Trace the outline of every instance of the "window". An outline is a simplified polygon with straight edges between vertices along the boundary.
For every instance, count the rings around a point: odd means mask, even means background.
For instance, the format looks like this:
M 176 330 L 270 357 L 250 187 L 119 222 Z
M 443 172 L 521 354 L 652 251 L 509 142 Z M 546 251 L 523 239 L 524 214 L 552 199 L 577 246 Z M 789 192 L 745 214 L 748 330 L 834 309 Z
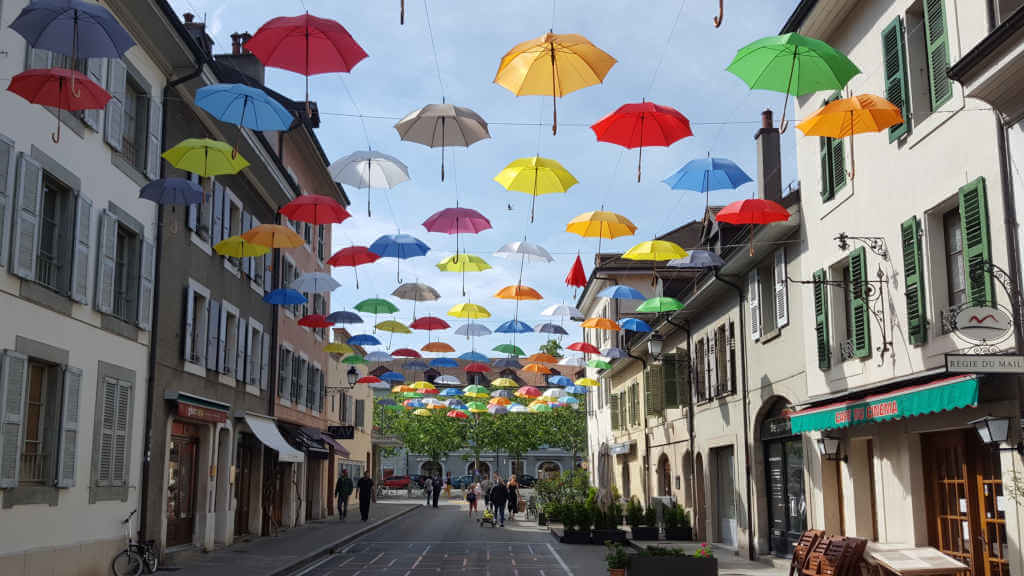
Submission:
M 706 346 L 706 340 L 700 337 L 696 342 L 694 356 L 693 360 L 695 368 L 695 374 L 697 394 L 697 400 L 700 401 L 709 399 L 710 394 L 708 394 L 707 383 Z
M 38 258 L 36 268 L 36 281 L 55 291 L 63 293 L 66 289 L 66 276 L 70 260 L 66 244 L 70 235 L 70 215 L 72 194 L 69 188 L 45 171 L 42 177 L 42 209 L 40 216 Z
M 731 388 L 730 373 L 729 342 L 726 323 L 716 327 L 714 334 L 715 344 L 715 371 L 717 378 L 715 393 L 716 397 L 730 393 Z
M 950 308 L 957 307 L 967 301 L 966 295 L 967 291 L 963 252 L 963 241 L 959 208 L 955 208 L 946 212 L 942 217 L 945 261 L 946 265 L 948 304 Z
M 47 433 L 46 428 L 54 428 L 46 425 L 54 416 L 57 392 L 56 387 L 58 367 L 30 360 L 24 411 L 24 438 L 21 455 L 20 484 L 42 484 L 51 478 L 50 470 L 56 438 Z
M 819 141 L 821 168 L 821 187 L 820 194 L 823 202 L 830 201 L 846 184 L 846 175 L 844 153 L 844 142 L 842 138 L 837 139 L 822 137 Z M 822 104 L 825 105 L 834 100 L 839 98 L 838 92 Z
M 609 402 L 612 429 L 617 430 L 621 429 L 622 425 L 619 408 L 620 398 L 618 394 L 610 395 Z
M 194 281 L 190 279 L 186 299 L 186 310 L 185 343 L 184 358 L 186 362 L 193 365 L 205 374 L 208 320 L 210 296 L 208 289 Z
M 147 152 L 146 154 L 148 113 L 148 98 L 144 89 L 140 87 L 137 81 L 129 74 L 126 80 L 123 105 L 124 115 L 122 138 L 122 155 L 127 162 L 141 172 L 146 173 Z
M 80 58 L 73 59 L 68 55 L 49 51 L 42 49 L 30 48 L 28 52 L 29 60 L 27 68 L 58 68 L 71 69 L 83 74 L 88 74 L 89 70 L 88 59 Z M 76 111 L 62 111 L 61 114 L 65 115 L 69 114 L 81 120 L 85 119 L 85 110 L 78 110 Z
M 269 340 L 264 342 L 266 337 L 261 323 L 250 317 L 248 321 L 249 336 L 246 351 L 247 365 L 246 372 L 248 385 L 256 387 L 265 388 L 265 373 L 267 369 L 267 362 L 265 355 L 269 350 Z
M 839 356 L 844 361 L 853 358 L 866 358 L 871 356 L 870 337 L 870 315 L 867 302 L 870 281 L 867 275 L 867 269 L 865 248 L 861 246 L 852 251 L 847 259 L 833 266 L 832 277 L 843 284 L 834 296 L 836 309 L 835 320 L 841 326 L 836 326 L 835 334 L 843 334 L 843 340 L 838 342 Z
M 127 486 L 129 474 L 129 436 L 131 428 L 132 394 L 132 382 L 105 375 L 101 380 L 98 401 L 101 413 L 95 439 L 96 445 L 96 469 L 94 473 L 94 486 Z
M 249 259 L 252 272 L 251 274 L 253 286 L 262 290 L 265 285 L 265 273 L 268 266 L 267 259 L 272 257 L 272 252 L 263 256 Z M 250 229 L 260 226 L 260 222 L 253 216 Z
M 908 114 L 914 126 L 919 125 L 953 96 L 952 84 L 947 74 L 949 54 L 945 4 L 945 0 L 918 0 L 906 11 L 905 34 L 905 48 L 908 58 L 910 72 L 907 76 L 909 107 Z
M 225 235 L 222 240 L 242 233 L 243 213 L 240 200 L 229 190 L 226 189 L 224 211 L 224 221 Z M 236 271 L 239 266 L 239 259 L 232 257 L 226 258 L 226 263 L 230 264 Z
M 639 386 L 638 382 L 634 382 L 630 385 L 629 394 L 630 392 L 629 413 L 630 424 L 633 426 L 639 425 L 640 421 L 640 415 Z
M 294 354 L 292 362 L 292 399 L 296 406 L 304 406 L 306 402 L 307 368 L 307 361 L 305 357 L 300 354 Z
M 361 429 L 365 428 L 365 400 L 357 399 L 355 402 L 355 420 L 354 425 Z
M 134 323 L 137 310 L 137 298 L 139 291 L 139 240 L 137 235 L 129 229 L 119 225 L 116 231 L 116 248 L 114 286 L 114 300 L 113 315 L 129 323 Z
M 311 248 L 313 240 L 313 235 L 312 224 L 306 223 L 302 223 L 302 234 L 307 248 Z
M 786 268 L 786 258 L 784 249 L 779 249 L 766 261 L 753 270 L 748 277 L 748 302 L 751 317 L 750 326 L 752 339 L 757 340 L 764 335 L 770 335 L 788 324 L 788 284 Z
M 341 408 L 339 416 L 339 421 L 343 424 L 348 424 L 349 407 L 351 403 L 348 394 L 343 392 L 341 395 Z
M 238 352 L 239 341 L 238 334 L 239 320 L 238 309 L 225 301 L 222 303 L 221 322 L 221 338 L 222 346 L 219 352 L 219 359 L 218 363 L 219 371 L 223 374 L 233 374 L 236 369 L 236 359 Z
M 758 270 L 759 295 L 761 316 L 760 320 L 762 333 L 769 333 L 773 331 L 777 328 L 776 321 L 776 314 L 774 292 L 775 284 L 774 279 L 774 275 L 771 264 L 767 263 L 763 263 Z M 724 334 L 724 326 L 721 328 Z
M 283 400 L 290 402 L 293 400 L 292 375 L 292 351 L 284 345 L 279 346 L 279 367 L 278 396 Z
M 319 261 L 323 262 L 325 258 L 326 246 L 326 226 L 322 225 L 317 225 L 317 253 Z

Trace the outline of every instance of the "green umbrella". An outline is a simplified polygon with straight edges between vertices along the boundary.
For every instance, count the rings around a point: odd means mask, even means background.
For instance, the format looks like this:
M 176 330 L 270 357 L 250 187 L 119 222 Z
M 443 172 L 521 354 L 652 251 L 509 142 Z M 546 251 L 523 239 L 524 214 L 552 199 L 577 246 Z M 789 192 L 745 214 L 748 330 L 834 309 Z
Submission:
M 348 364 L 354 365 L 359 364 L 366 364 L 367 362 L 362 356 L 358 355 L 352 355 L 345 357 L 342 361 L 343 363 Z
M 494 352 L 504 353 L 516 356 L 524 356 L 525 352 L 519 347 L 509 343 L 504 343 L 496 346 L 492 349 Z
M 794 33 L 762 38 L 747 45 L 740 49 L 727 69 L 741 79 L 752 89 L 768 90 L 785 93 L 787 98 L 783 108 L 784 119 L 789 95 L 798 96 L 819 91 L 843 89 L 852 77 L 861 72 L 859 68 L 843 54 L 821 40 L 810 38 Z
M 398 307 L 386 300 L 378 298 L 372 298 L 359 302 L 355 307 L 355 309 L 362 312 L 376 314 L 393 313 L 398 311 Z
M 657 297 L 646 300 L 635 310 L 642 313 L 659 313 L 675 311 L 683 309 L 683 304 L 679 301 L 670 297 Z
M 587 362 L 587 366 L 603 370 L 607 370 L 611 368 L 611 364 L 605 361 L 596 359 L 593 359 Z
M 417 392 L 405 392 L 401 394 L 401 398 L 409 399 L 414 398 L 423 398 L 424 394 Z

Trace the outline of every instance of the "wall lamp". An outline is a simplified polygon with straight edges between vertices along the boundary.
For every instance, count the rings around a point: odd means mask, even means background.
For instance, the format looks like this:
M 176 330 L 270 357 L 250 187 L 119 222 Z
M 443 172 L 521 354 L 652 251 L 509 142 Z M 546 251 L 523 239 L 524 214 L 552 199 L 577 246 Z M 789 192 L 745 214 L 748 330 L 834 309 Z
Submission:
M 840 456 L 841 441 L 839 438 L 827 436 L 823 436 L 817 440 L 819 452 L 826 460 L 833 461 L 848 461 L 848 456 Z
M 1010 417 L 999 417 L 987 416 L 970 422 L 970 424 L 974 425 L 983 443 L 996 448 L 1001 451 L 1008 451 L 1013 450 L 1024 456 L 1024 441 L 1020 441 L 1014 446 L 1008 448 L 1004 448 L 1000 445 L 1007 442 L 1009 435 Z

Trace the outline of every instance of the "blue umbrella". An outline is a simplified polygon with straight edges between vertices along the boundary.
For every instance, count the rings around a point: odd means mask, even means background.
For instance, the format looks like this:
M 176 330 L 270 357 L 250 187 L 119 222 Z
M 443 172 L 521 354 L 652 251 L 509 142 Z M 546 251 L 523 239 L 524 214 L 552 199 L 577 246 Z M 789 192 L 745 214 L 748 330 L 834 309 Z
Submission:
M 339 324 L 354 324 L 363 322 L 362 318 L 356 313 L 349 311 L 336 311 L 327 316 L 327 321 Z
M 407 234 L 396 234 L 392 235 L 383 235 L 376 240 L 369 246 L 369 250 L 381 257 L 396 258 L 398 266 L 396 276 L 400 283 L 400 264 L 401 260 L 425 255 L 429 252 L 430 248 L 423 242 L 412 236 Z
M 264 301 L 273 305 L 292 305 L 307 303 L 307 298 L 297 291 L 285 288 L 274 290 L 264 296 Z
M 404 377 L 401 373 L 390 371 L 382 374 L 377 377 L 383 380 L 389 382 L 404 382 Z
M 546 333 L 558 335 L 568 335 L 568 332 L 561 326 L 557 324 L 551 323 L 544 323 L 539 325 L 535 328 L 536 332 L 542 333 Z
M 495 332 L 500 333 L 528 333 L 533 332 L 533 329 L 527 324 L 521 321 L 515 320 L 511 320 L 503 323 L 495 329 Z
M 429 363 L 430 366 L 435 367 L 448 368 L 457 367 L 458 363 L 454 359 L 450 358 L 442 357 L 432 359 Z
M 195 95 L 195 103 L 220 121 L 245 127 L 258 131 L 287 131 L 294 120 L 292 114 L 263 90 L 242 84 L 217 84 L 200 88 Z
M 651 332 L 652 328 L 644 321 L 636 318 L 626 318 L 620 322 L 620 327 L 625 330 L 636 332 Z
M 625 357 L 626 353 L 620 348 L 616 347 L 609 347 L 601 350 L 601 355 L 607 358 L 612 359 L 616 359 Z
M 419 400 L 414 399 L 403 405 L 411 409 L 423 408 L 426 406 L 425 403 Z
M 686 269 L 697 269 L 718 268 L 723 267 L 725 263 L 723 258 L 713 251 L 701 249 L 690 250 L 686 257 L 677 259 L 670 260 L 666 265 L 670 267 Z
M 585 395 L 587 392 L 587 387 L 574 385 L 565 386 L 564 390 L 569 394 L 580 395 Z
M 498 359 L 493 362 L 493 366 L 496 368 L 506 368 L 521 369 L 523 366 L 516 358 L 512 357 L 502 358 Z
M 407 370 L 427 370 L 427 363 L 422 360 L 408 360 L 403 367 Z
M 378 405 L 387 406 L 394 406 L 397 404 L 394 399 L 388 398 L 382 398 L 377 401 Z
M 678 190 L 691 190 L 703 193 L 713 190 L 728 189 L 734 189 L 753 180 L 737 165 L 728 159 L 707 157 L 692 160 L 663 181 L 673 189 Z
M 79 0 L 35 0 L 25 7 L 10 26 L 27 40 L 32 47 L 68 55 L 74 58 L 120 58 L 125 51 L 136 43 L 109 11 L 98 4 Z
M 150 200 L 158 204 L 167 205 L 188 205 L 200 203 L 203 199 L 203 189 L 195 182 L 181 178 L 166 178 L 153 181 L 140 188 L 139 198 Z
M 599 293 L 599 296 L 605 298 L 629 300 L 644 300 L 647 298 L 639 291 L 626 285 L 615 285 L 607 288 Z
M 366 334 L 353 335 L 348 339 L 347 344 L 352 345 L 365 346 L 380 345 L 381 343 L 376 337 Z
M 547 381 L 550 385 L 555 386 L 568 386 L 572 385 L 572 380 L 566 376 L 560 375 L 555 375 L 549 377 Z
M 469 362 L 486 362 L 489 360 L 486 355 L 472 351 L 471 352 L 467 352 L 459 356 L 459 359 Z
M 477 323 L 470 322 L 461 326 L 455 330 L 455 334 L 469 337 L 484 336 L 488 335 L 492 333 L 492 331 L 484 325 Z
M 452 399 L 448 401 L 448 405 L 449 409 L 456 410 L 464 410 L 468 407 L 458 399 Z
M 451 387 L 453 388 L 446 388 L 442 390 L 439 394 L 439 396 L 448 397 L 456 397 L 461 396 L 462 392 L 459 388 Z

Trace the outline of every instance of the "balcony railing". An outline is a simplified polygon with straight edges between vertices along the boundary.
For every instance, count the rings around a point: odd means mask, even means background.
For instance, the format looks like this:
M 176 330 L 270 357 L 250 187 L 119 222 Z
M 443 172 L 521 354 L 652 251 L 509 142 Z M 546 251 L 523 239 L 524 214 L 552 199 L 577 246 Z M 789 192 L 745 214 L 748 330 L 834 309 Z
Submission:
M 43 451 L 39 453 L 24 453 L 21 455 L 20 472 L 20 482 L 25 483 L 45 483 L 49 477 L 50 463 L 49 455 Z

